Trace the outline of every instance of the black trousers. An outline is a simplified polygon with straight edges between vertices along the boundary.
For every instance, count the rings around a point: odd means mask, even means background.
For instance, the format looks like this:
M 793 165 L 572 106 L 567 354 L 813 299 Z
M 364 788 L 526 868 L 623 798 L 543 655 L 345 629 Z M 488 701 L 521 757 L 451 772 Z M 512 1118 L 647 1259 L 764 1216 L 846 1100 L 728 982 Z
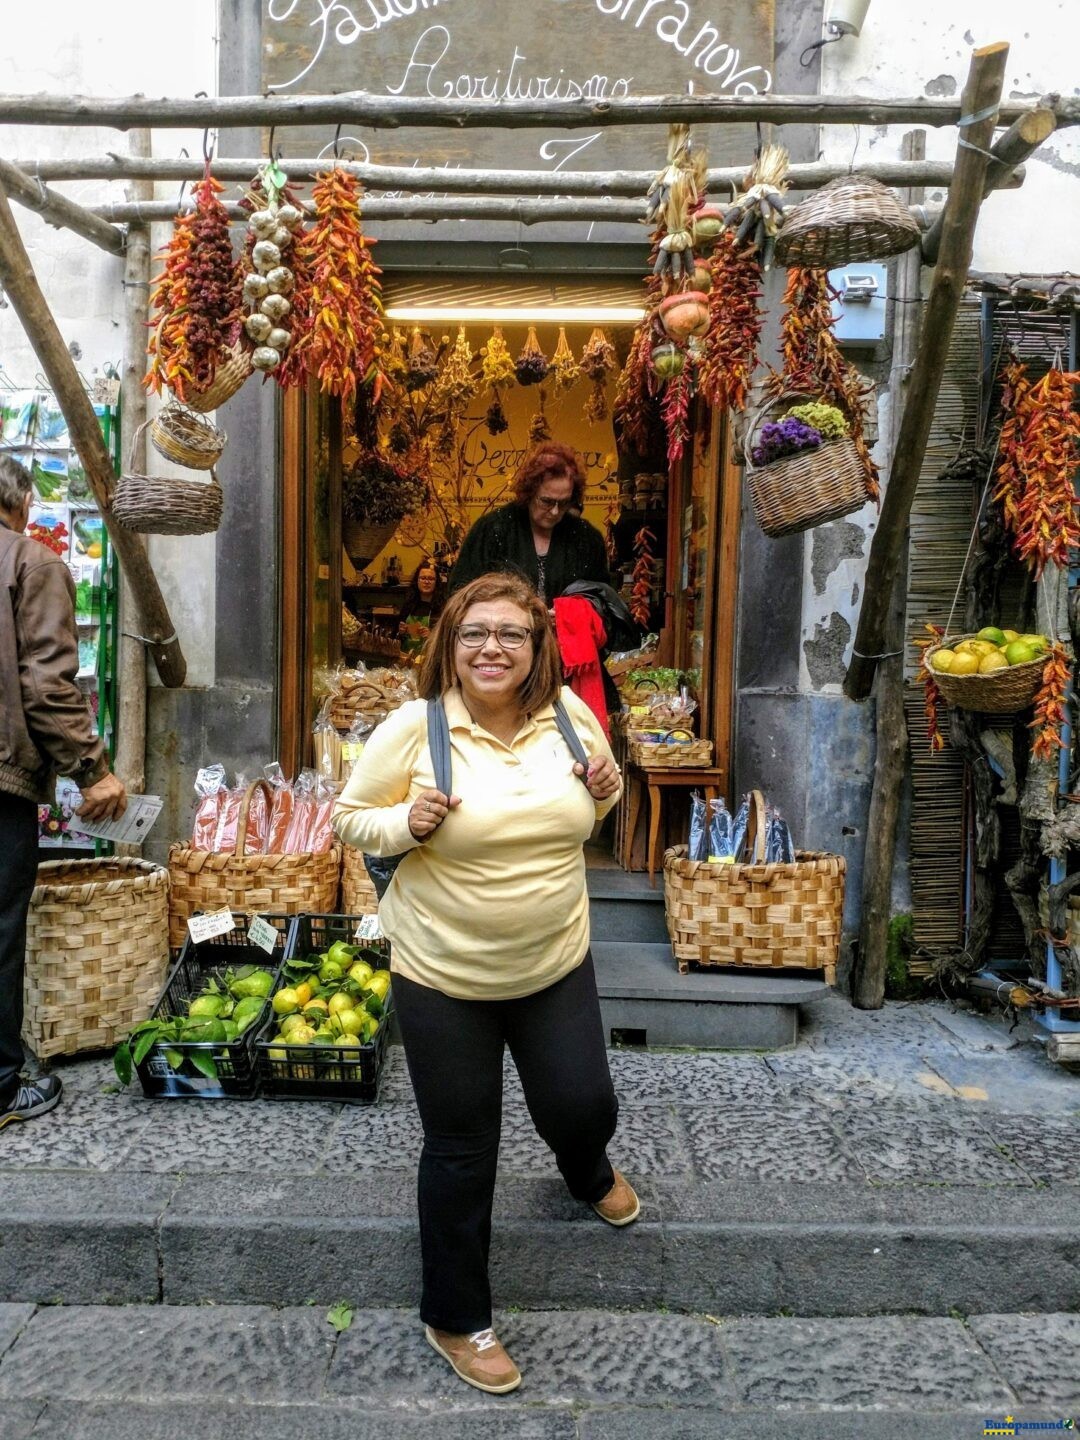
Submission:
M 417 1177 L 423 1270 L 422 1321 L 436 1328 L 455 1333 L 473 1333 L 491 1325 L 491 1299 L 488 1266 L 492 1208 L 501 1125 L 504 1044 L 509 1046 L 520 1076 L 527 1105 L 540 1137 L 549 1145 L 572 1196 L 593 1203 L 610 1191 L 615 1179 L 605 1150 L 616 1128 L 618 1106 L 610 1075 L 591 955 L 587 953 L 583 964 L 546 990 L 512 1001 L 459 1000 L 395 974 L 393 982 L 394 1001 L 425 1137 Z
M 0 963 L 0 1104 L 13 1098 L 24 1061 L 21 1033 L 24 1003 L 24 978 L 27 913 L 36 878 L 38 857 L 38 809 L 34 802 L 0 791 Z

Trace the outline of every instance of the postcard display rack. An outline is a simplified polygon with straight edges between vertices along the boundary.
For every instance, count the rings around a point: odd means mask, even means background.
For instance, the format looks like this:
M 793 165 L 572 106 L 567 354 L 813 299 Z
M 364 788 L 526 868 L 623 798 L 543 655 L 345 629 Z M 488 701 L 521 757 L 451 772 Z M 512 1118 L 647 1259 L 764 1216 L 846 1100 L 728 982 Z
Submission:
M 105 529 L 55 397 L 46 389 L 5 388 L 0 371 L 0 450 L 12 455 L 32 473 L 33 497 L 27 534 L 52 548 L 69 566 L 75 585 L 80 667 L 78 677 L 111 757 L 115 746 L 117 623 L 118 576 Z M 72 811 L 79 802 L 73 782 L 59 779 L 55 805 L 40 809 L 40 841 L 45 850 L 102 853 L 112 848 L 80 832 Z M 91 398 L 118 473 L 119 441 L 118 382 L 106 381 L 97 383 Z

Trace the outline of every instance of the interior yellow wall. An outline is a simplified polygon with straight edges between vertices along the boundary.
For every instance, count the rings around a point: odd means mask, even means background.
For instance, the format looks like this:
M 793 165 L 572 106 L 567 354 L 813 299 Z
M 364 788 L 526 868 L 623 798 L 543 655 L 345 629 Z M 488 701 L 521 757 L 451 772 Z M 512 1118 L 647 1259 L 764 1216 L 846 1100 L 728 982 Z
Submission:
M 575 447 L 584 457 L 587 476 L 585 517 L 601 531 L 611 500 L 617 496 L 616 447 L 610 418 L 593 424 L 584 419 L 583 409 L 591 387 L 584 378 L 561 400 L 554 400 L 550 387 L 512 385 L 503 395 L 503 405 L 510 428 L 499 436 L 491 436 L 482 424 L 473 437 L 467 451 L 468 460 L 478 464 L 484 489 L 474 489 L 470 504 L 473 523 L 486 511 L 490 496 L 508 482 L 529 448 L 528 425 L 539 406 L 541 387 L 547 395 L 545 407 L 552 438 Z M 423 558 L 422 550 L 392 542 L 369 568 L 381 579 L 384 564 L 393 553 L 399 557 L 405 577 L 409 577 Z M 509 350 L 515 358 L 525 343 L 529 326 L 503 323 L 501 328 Z M 567 339 L 578 358 L 593 329 L 590 324 L 566 326 Z M 558 325 L 536 325 L 537 335 L 544 353 L 550 358 L 558 342 Z M 607 336 L 615 345 L 620 361 L 625 355 L 632 333 L 632 327 L 606 327 Z M 469 324 L 465 332 L 476 354 L 491 335 L 491 325 Z M 492 400 L 487 391 L 478 397 L 469 414 L 481 418 Z M 437 326 L 425 326 L 437 344 L 443 333 Z M 614 398 L 615 380 L 613 376 L 608 385 L 609 410 Z M 456 326 L 449 333 L 452 342 L 456 334 Z M 498 504 L 510 499 L 508 493 Z

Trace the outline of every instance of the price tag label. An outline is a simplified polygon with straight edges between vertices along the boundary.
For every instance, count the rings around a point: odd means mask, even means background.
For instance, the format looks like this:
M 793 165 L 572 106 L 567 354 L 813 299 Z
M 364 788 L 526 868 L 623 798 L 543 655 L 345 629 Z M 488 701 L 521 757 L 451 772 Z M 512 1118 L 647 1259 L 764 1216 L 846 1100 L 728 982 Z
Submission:
M 356 929 L 355 937 L 358 941 L 378 939 L 382 937 L 382 932 L 378 914 L 363 916 Z
M 119 399 L 121 388 L 121 381 L 106 377 L 96 377 L 93 382 L 92 389 L 92 403 L 97 405 L 112 406 L 116 405 Z
M 275 950 L 280 933 L 262 916 L 254 916 L 248 927 L 248 941 L 270 954 Z
M 345 762 L 351 764 L 355 764 L 360 758 L 364 750 L 364 746 L 363 742 L 353 742 L 347 741 L 342 743 L 342 757 Z
M 234 930 L 235 926 L 231 910 L 225 909 L 220 911 L 191 917 L 188 922 L 189 935 L 196 944 L 200 944 Z

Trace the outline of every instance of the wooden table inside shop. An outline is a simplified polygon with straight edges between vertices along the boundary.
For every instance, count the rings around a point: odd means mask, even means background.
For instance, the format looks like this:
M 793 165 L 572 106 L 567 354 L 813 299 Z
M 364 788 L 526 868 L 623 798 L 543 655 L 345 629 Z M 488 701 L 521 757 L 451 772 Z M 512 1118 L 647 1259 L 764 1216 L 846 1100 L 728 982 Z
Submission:
M 664 793 L 667 789 L 697 788 L 702 790 L 707 801 L 720 798 L 725 778 L 723 767 L 647 768 L 630 762 L 626 768 L 630 783 L 627 804 L 628 809 L 620 861 L 624 869 L 630 869 L 634 835 L 640 814 L 643 788 L 647 790 L 649 806 L 647 864 L 650 883 L 655 885 L 655 878 Z

